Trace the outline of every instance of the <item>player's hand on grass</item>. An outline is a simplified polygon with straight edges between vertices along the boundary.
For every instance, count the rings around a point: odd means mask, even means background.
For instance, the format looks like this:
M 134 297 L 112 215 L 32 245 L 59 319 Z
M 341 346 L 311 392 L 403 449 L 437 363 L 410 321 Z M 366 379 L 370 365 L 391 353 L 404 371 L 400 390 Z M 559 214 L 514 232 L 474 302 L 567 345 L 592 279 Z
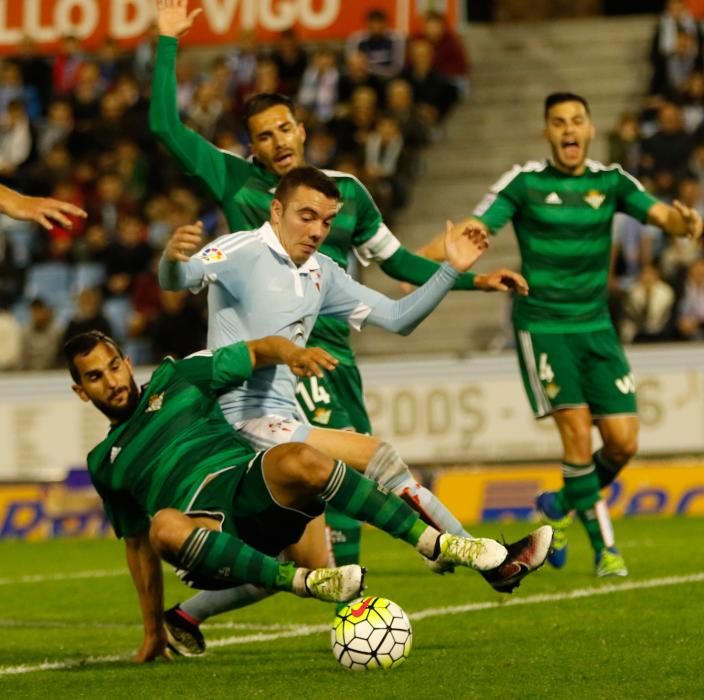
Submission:
M 169 240 L 165 252 L 165 257 L 168 262 L 188 262 L 190 256 L 202 247 L 203 243 L 203 223 L 199 221 L 191 225 L 185 225 L 177 228 Z
M 528 283 L 522 275 L 506 268 L 500 268 L 489 273 L 477 274 L 474 281 L 475 288 L 484 291 L 514 291 L 522 296 L 527 296 L 529 291 Z
M 687 237 L 693 239 L 697 239 L 701 237 L 703 228 L 702 219 L 699 213 L 693 208 L 688 207 L 678 200 L 674 200 L 673 205 L 682 218 L 687 228 Z
M 203 11 L 202 8 L 195 9 L 188 13 L 188 0 L 157 0 L 157 22 L 160 35 L 175 37 L 185 34 L 192 26 L 196 17 Z
M 49 231 L 57 224 L 67 229 L 72 229 L 73 225 L 68 216 L 84 218 L 88 215 L 84 210 L 70 203 L 49 198 L 25 196 L 8 189 L 2 195 L 0 202 L 2 211 L 9 216 L 18 220 L 35 221 Z
M 172 659 L 167 647 L 167 639 L 165 629 L 159 633 L 151 634 L 145 634 L 141 647 L 134 658 L 134 662 L 139 664 L 153 661 L 159 658 L 163 658 L 170 662 Z
M 324 350 L 316 347 L 306 348 L 296 348 L 292 350 L 287 358 L 287 364 L 295 375 L 301 377 L 311 377 L 309 376 L 323 377 L 323 370 L 333 371 L 337 367 L 338 362 L 334 357 Z
M 479 228 L 456 228 L 449 219 L 446 223 L 446 232 L 444 241 L 445 247 L 445 259 L 457 271 L 461 273 L 467 271 L 487 249 L 489 244 L 486 232 Z

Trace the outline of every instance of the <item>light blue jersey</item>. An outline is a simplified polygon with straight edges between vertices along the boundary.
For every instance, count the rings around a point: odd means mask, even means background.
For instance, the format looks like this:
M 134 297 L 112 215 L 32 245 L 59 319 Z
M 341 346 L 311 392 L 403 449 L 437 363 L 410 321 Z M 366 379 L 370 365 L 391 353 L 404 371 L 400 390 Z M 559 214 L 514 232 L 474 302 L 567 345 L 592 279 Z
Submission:
M 358 331 L 366 321 L 401 334 L 410 333 L 432 310 L 452 287 L 459 273 L 445 263 L 425 285 L 401 300 L 394 301 L 354 280 L 326 255 L 316 252 L 302 265 L 296 267 L 268 222 L 257 230 L 230 234 L 219 238 L 185 263 L 161 261 L 159 274 L 162 287 L 173 290 L 189 288 L 195 292 L 207 285 L 209 314 L 208 347 L 214 349 L 240 341 L 279 335 L 304 348 L 318 315 L 331 316 L 345 321 Z M 295 397 L 296 378 L 286 365 L 278 365 L 258 370 L 240 387 L 222 396 L 221 406 L 228 421 L 234 425 L 250 419 L 271 415 L 300 419 Z

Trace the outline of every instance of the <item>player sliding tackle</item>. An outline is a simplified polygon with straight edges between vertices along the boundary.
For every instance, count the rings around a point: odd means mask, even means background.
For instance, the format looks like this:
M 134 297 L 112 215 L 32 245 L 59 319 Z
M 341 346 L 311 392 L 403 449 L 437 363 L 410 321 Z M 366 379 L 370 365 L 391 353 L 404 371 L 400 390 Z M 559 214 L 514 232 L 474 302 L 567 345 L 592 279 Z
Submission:
M 449 224 L 445 244 L 447 260 L 424 286 L 396 302 L 352 280 L 337 264 L 317 251 L 326 239 L 339 206 L 340 195 L 336 183 L 324 173 L 308 166 L 292 170 L 280 180 L 272 202 L 270 221 L 257 230 L 238 232 L 222 237 L 192 257 L 188 257 L 202 245 L 201 225 L 179 228 L 169 242 L 160 266 L 160 282 L 166 289 L 198 288 L 209 285 L 209 346 L 215 348 L 234 342 L 273 334 L 282 335 L 304 346 L 319 315 L 340 319 L 358 330 L 367 322 L 404 335 L 409 333 L 436 307 L 460 275 L 476 261 L 487 247 L 486 234 L 475 229 L 455 230 Z M 304 442 L 334 459 L 339 459 L 409 502 L 434 527 L 465 537 L 469 536 L 455 517 L 429 490 L 417 484 L 405 462 L 393 446 L 369 435 L 313 427 L 301 420 L 295 398 L 295 376 L 284 366 L 256 372 L 245 384 L 222 396 L 220 404 L 229 423 L 258 450 L 293 441 Z M 542 564 L 549 545 L 550 527 L 509 546 L 510 556 L 497 568 L 486 573 L 487 580 L 499 591 L 511 592 L 524 576 Z M 247 589 L 202 594 L 184 604 L 186 624 L 241 606 L 258 598 Z M 322 566 L 329 560 L 323 530 L 312 528 L 293 555 L 299 560 Z M 198 654 L 204 647 L 201 634 L 192 624 L 178 635 L 190 638 L 187 651 Z M 451 561 L 435 561 L 432 566 L 440 570 L 452 569 Z M 170 613 L 168 622 L 180 622 Z
M 203 351 L 178 362 L 167 357 L 142 389 L 136 386 L 130 361 L 111 338 L 93 330 L 70 339 L 64 349 L 76 394 L 106 415 L 112 425 L 108 436 L 88 454 L 88 469 L 117 536 L 125 538 L 128 564 L 138 594 L 144 627 L 144 638 L 135 660 L 142 663 L 168 654 L 163 618 L 163 584 L 160 558 L 178 568 L 182 580 L 196 587 L 211 588 L 251 583 L 270 591 L 283 591 L 327 601 L 346 601 L 362 591 L 365 570 L 356 564 L 335 568 L 306 569 L 274 558 L 288 545 L 298 540 L 309 521 L 321 514 L 328 503 L 353 518 L 366 521 L 411 544 L 426 558 L 481 570 L 493 569 L 506 558 L 506 548 L 491 539 L 471 539 L 443 533 L 426 524 L 405 502 L 350 468 L 305 445 L 293 442 L 256 453 L 226 423 L 218 406 L 218 393 L 240 386 L 250 378 L 253 370 L 282 362 L 297 376 L 319 375 L 333 366 L 332 358 L 321 348 L 303 349 L 282 338 L 272 337 L 222 347 L 213 353 Z

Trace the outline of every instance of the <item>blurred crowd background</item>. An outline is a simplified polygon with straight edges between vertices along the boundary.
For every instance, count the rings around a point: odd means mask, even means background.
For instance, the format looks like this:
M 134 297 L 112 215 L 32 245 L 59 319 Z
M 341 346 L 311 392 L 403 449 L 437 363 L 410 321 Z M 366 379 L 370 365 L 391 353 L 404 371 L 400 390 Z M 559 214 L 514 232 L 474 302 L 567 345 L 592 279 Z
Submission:
M 4 59 L 0 67 L 0 182 L 27 194 L 51 196 L 78 204 L 89 213 L 69 231 L 58 227 L 50 231 L 5 217 L 0 221 L 0 370 L 41 370 L 59 366 L 62 340 L 81 329 L 98 328 L 121 340 L 137 363 L 152 363 L 167 353 L 181 357 L 205 345 L 204 298 L 159 290 L 155 266 L 169 234 L 179 225 L 202 220 L 211 238 L 228 232 L 223 218 L 204 190 L 185 176 L 148 130 L 148 108 L 156 31 L 127 53 L 114 41 L 106 41 L 97 53 L 87 53 L 75 38 L 67 36 L 56 55 L 41 56 L 27 39 L 18 55 Z M 178 102 L 183 122 L 223 149 L 247 157 L 247 137 L 242 120 L 243 103 L 254 93 L 278 91 L 293 97 L 307 130 L 306 159 L 315 166 L 352 172 L 366 184 L 390 226 L 397 211 L 408 203 L 415 179 L 422 177 L 426 150 L 443 135 L 443 126 L 457 100 L 472 99 L 470 62 L 466 46 L 440 15 L 429 12 L 418 35 L 406 37 L 391 30 L 384 10 L 369 12 L 364 29 L 349 37 L 345 45 L 304 45 L 291 29 L 270 45 L 257 44 L 253 36 L 241 35 L 236 45 L 213 54 L 181 49 L 177 66 Z M 704 12 L 680 0 L 670 0 L 654 22 L 650 55 L 652 78 L 640 102 L 615 125 L 609 139 L 610 161 L 619 163 L 666 202 L 677 198 L 704 213 Z M 611 307 L 616 325 L 626 343 L 704 338 L 704 259 L 699 242 L 669 239 L 659 230 L 620 216 L 615 223 Z

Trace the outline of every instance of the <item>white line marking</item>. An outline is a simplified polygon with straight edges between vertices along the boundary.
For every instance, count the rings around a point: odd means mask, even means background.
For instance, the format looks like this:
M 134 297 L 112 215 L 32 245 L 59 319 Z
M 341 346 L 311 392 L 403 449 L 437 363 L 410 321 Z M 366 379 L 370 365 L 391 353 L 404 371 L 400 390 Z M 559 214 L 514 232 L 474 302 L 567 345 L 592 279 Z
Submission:
M 561 593 L 539 594 L 502 601 L 491 601 L 427 609 L 408 614 L 411 620 L 415 621 L 432 617 L 439 617 L 461 613 L 476 612 L 496 608 L 503 608 L 552 602 L 567 601 L 616 593 L 694 583 L 704 582 L 704 571 L 692 574 L 634 581 L 620 584 L 605 584 L 595 587 L 577 589 Z M 223 638 L 209 641 L 208 646 L 212 648 L 307 636 L 327 632 L 330 628 L 329 624 L 303 625 L 286 630 Z M 0 676 L 21 674 L 49 670 L 62 670 L 85 666 L 121 662 L 132 658 L 131 654 L 118 655 L 49 662 L 38 664 L 0 667 Z
M 70 573 L 63 573 L 44 575 L 28 575 L 15 578 L 0 578 L 0 585 L 11 585 L 31 583 L 41 583 L 51 581 L 56 581 L 71 580 L 87 578 L 101 578 L 125 575 L 128 573 L 127 569 L 122 569 L 86 571 Z

